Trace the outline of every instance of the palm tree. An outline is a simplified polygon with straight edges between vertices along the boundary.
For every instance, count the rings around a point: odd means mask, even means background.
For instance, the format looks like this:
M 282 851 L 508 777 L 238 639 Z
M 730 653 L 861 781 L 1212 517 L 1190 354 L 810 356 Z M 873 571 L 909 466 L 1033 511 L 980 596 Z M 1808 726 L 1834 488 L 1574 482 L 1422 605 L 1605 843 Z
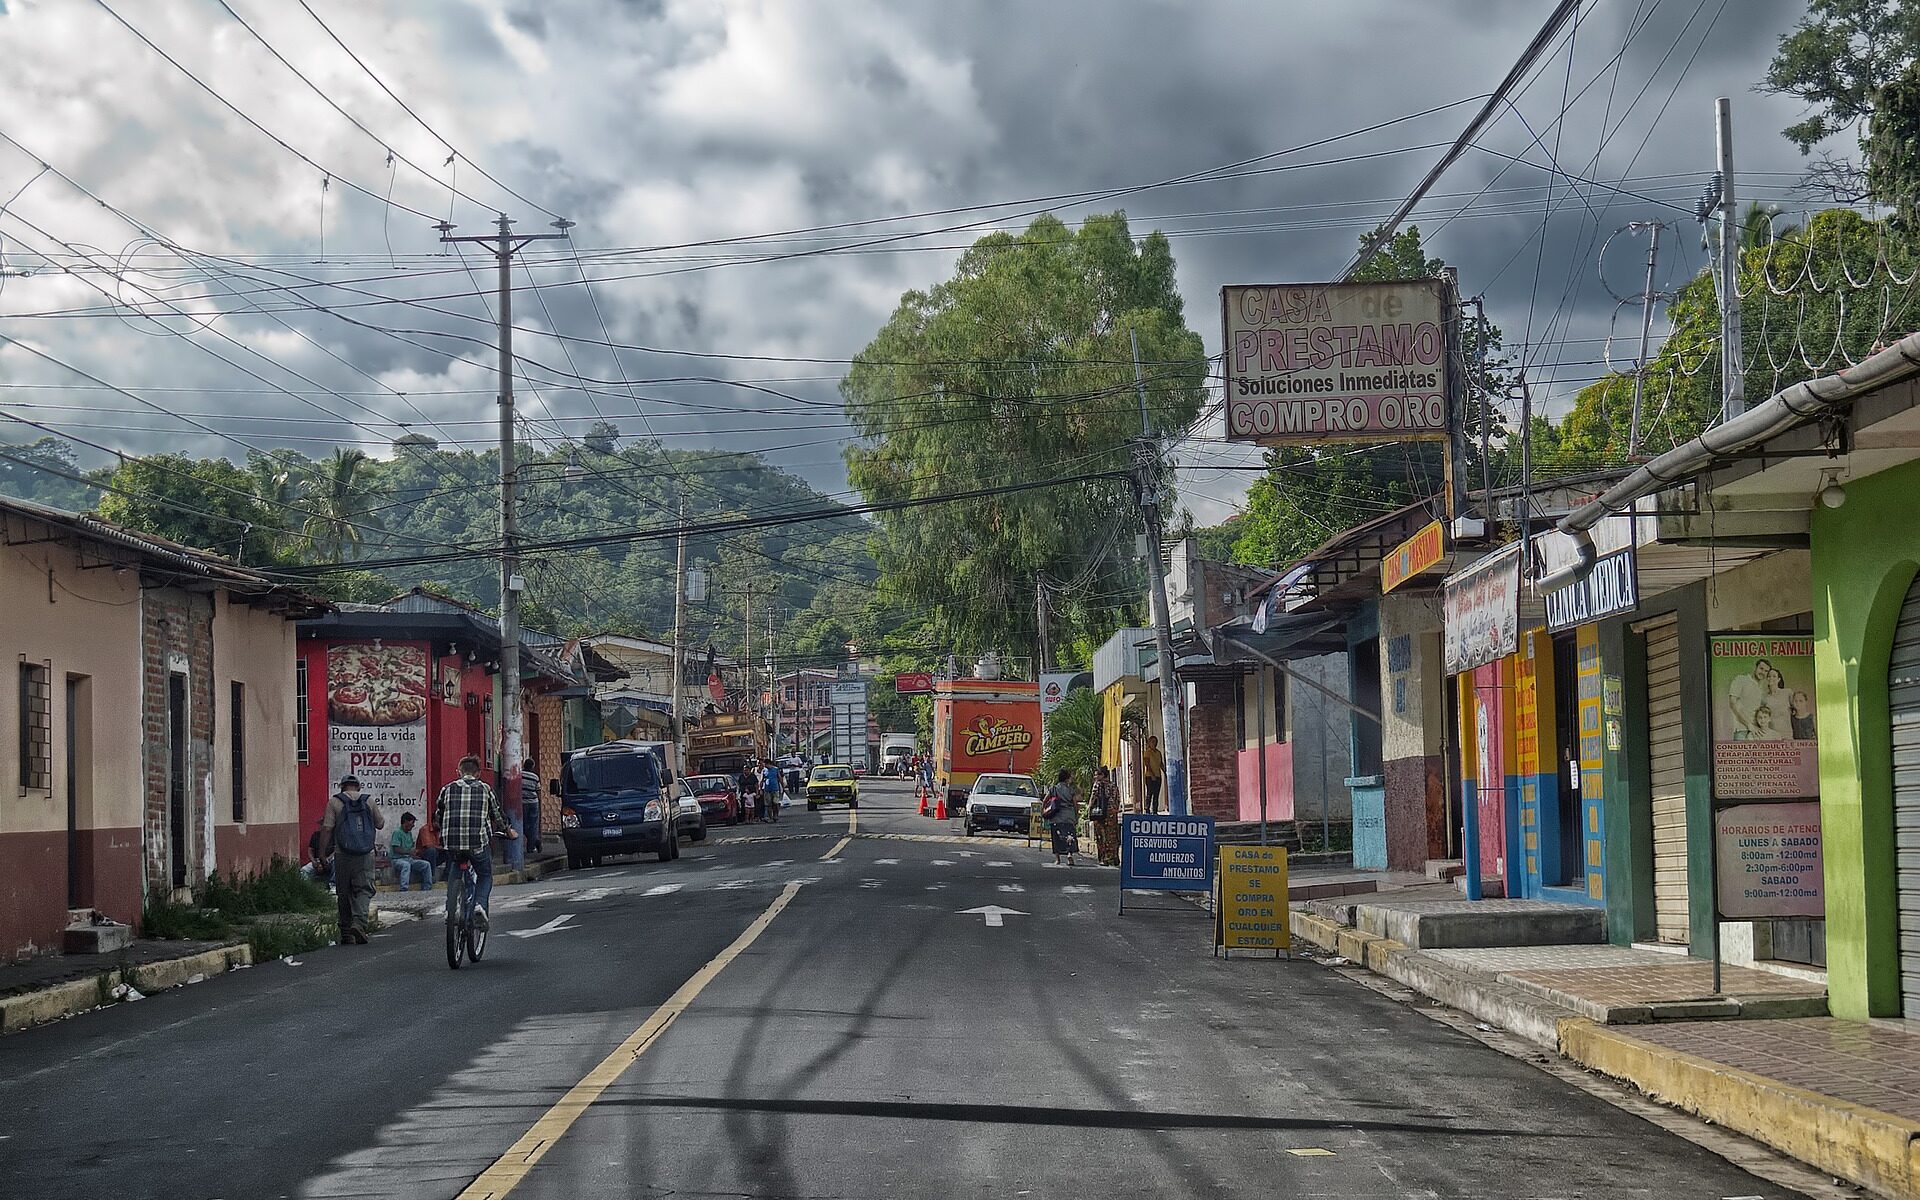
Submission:
M 1050 781 L 1062 770 L 1070 771 L 1075 785 L 1083 791 L 1090 786 L 1092 766 L 1099 765 L 1102 747 L 1102 698 L 1092 690 L 1078 690 L 1071 693 L 1045 720 L 1046 742 L 1040 764 L 1043 777 Z
M 372 460 L 360 449 L 337 448 L 332 455 L 315 465 L 314 477 L 302 484 L 301 494 L 309 514 L 301 529 L 315 555 L 328 562 L 343 561 L 362 544 L 364 530 L 383 528 L 366 491 L 355 480 L 364 464 Z
M 247 469 L 251 477 L 251 489 L 265 510 L 266 521 L 271 527 L 271 543 L 275 551 L 284 550 L 291 539 L 286 531 L 294 528 L 296 518 L 305 515 L 301 507 L 302 484 L 292 467 L 278 459 L 261 454 L 249 454 Z

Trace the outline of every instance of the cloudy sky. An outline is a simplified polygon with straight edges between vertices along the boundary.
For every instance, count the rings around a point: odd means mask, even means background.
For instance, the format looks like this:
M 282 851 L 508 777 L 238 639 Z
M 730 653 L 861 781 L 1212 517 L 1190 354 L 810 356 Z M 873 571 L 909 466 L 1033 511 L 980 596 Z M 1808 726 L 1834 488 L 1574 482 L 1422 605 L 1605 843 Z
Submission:
M 967 240 L 1050 207 L 1064 218 L 1116 207 L 1172 236 L 1190 321 L 1217 350 L 1217 288 L 1227 282 L 1325 279 L 1440 154 L 1539 27 L 1545 0 L 1052 0 L 1037 2 L 552 0 L 6 0 L 0 3 L 0 250 L 0 408 L 106 447 L 243 456 L 251 445 L 319 452 L 347 440 L 377 452 L 408 429 L 478 446 L 491 435 L 491 263 L 444 254 L 433 221 L 483 234 L 497 209 L 529 233 L 568 217 L 573 241 L 532 247 L 515 302 L 528 437 L 550 446 L 598 417 L 685 449 L 757 449 L 831 493 L 845 490 L 834 380 L 907 289 L 939 282 Z M 1733 96 L 1742 193 L 1796 210 L 1800 156 L 1778 133 L 1797 106 L 1753 91 L 1777 39 L 1805 8 L 1791 0 L 1592 0 L 1510 109 L 1442 181 L 1416 218 L 1559 402 L 1599 372 L 1617 307 L 1598 271 L 1601 244 L 1629 220 L 1680 220 L 1663 253 L 1677 283 L 1704 261 L 1689 211 L 1714 163 L 1712 98 Z M 1217 426 L 1185 448 L 1184 500 L 1204 523 L 1233 511 L 1256 455 L 1218 440 Z M 1036 200 L 1136 187 L 1270 154 L 1261 167 L 1087 203 Z M 1636 293 L 1645 250 L 1618 242 L 1606 253 L 1606 285 Z M 0 421 L 0 440 L 38 434 Z

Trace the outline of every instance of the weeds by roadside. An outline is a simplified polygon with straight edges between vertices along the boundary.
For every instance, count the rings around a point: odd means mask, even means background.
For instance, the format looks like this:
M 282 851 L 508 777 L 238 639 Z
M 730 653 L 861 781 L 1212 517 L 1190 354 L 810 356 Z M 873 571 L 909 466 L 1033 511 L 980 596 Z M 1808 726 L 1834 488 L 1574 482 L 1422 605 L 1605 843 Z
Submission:
M 320 948 L 334 941 L 335 927 L 332 916 L 320 916 L 334 908 L 333 895 L 323 886 L 302 876 L 297 865 L 276 856 L 264 870 L 242 877 L 213 874 L 196 894 L 194 903 L 150 902 L 142 913 L 142 936 L 173 940 L 248 940 L 256 959 L 276 958 Z

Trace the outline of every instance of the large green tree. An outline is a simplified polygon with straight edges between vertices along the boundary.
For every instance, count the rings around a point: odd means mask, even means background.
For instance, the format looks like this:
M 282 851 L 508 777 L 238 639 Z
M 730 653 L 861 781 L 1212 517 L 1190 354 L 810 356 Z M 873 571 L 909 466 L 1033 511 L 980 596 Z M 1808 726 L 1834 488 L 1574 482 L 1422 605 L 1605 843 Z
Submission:
M 1912 0 L 1810 0 L 1807 13 L 1781 41 L 1761 86 L 1762 90 L 1795 96 L 1807 105 L 1809 115 L 1782 131 L 1805 154 L 1828 136 L 1847 130 L 1861 131 L 1876 107 L 1880 92 L 1920 56 L 1920 4 Z
M 161 454 L 125 460 L 105 476 L 106 493 L 99 503 L 100 515 L 116 524 L 230 557 L 246 565 L 265 565 L 278 561 L 277 545 L 287 534 L 291 514 L 271 509 L 254 491 L 255 479 L 248 471 L 221 458 L 198 460 L 181 454 Z
M 362 449 L 337 447 L 331 456 L 313 465 L 312 474 L 300 491 L 308 513 L 302 531 L 311 545 L 313 555 L 321 561 L 338 562 L 348 557 L 382 524 L 376 497 L 368 488 L 368 464 L 372 461 Z
M 1136 241 L 1122 212 L 1089 218 L 1076 231 L 1047 215 L 1020 233 L 984 236 L 963 254 L 951 279 L 929 290 L 908 292 L 841 382 L 845 410 L 861 439 L 845 453 L 851 480 L 869 501 L 885 503 L 1070 475 L 1131 469 L 1130 441 L 1141 433 L 1128 341 L 1136 333 L 1147 379 L 1149 419 L 1160 430 L 1181 430 L 1199 416 L 1207 365 L 1201 338 L 1187 326 L 1167 240 L 1157 232 Z M 1070 588 L 1081 603 L 1062 605 L 1050 631 L 1057 646 L 1104 637 L 1137 602 L 1141 584 L 1128 553 L 1138 521 L 1132 489 L 1125 480 L 1107 479 L 884 513 L 872 545 L 882 596 L 921 611 L 951 648 L 964 656 L 993 647 L 1021 654 L 1036 645 L 1035 588 L 1041 577 Z

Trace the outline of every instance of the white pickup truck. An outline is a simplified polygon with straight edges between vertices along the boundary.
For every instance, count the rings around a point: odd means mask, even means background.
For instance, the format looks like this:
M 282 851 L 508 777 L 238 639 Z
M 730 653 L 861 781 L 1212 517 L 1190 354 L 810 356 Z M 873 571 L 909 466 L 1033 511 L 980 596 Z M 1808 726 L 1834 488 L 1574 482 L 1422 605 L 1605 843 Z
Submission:
M 1027 835 L 1034 807 L 1040 802 L 1041 792 L 1035 780 L 1028 775 L 1005 773 L 981 773 L 968 794 L 964 816 L 964 833 L 969 836 L 977 831 L 1010 832 Z

